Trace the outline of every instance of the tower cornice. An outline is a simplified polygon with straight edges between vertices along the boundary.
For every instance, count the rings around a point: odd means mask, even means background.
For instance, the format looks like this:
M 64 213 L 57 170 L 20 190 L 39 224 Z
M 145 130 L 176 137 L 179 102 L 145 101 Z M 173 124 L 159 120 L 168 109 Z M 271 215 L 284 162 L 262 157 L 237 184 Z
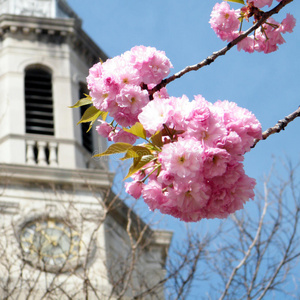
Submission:
M 114 176 L 114 174 L 110 172 L 102 170 L 90 170 L 80 169 L 74 170 L 68 169 L 46 168 L 42 167 L 34 166 L 11 164 L 0 164 L 0 178 L 5 182 L 9 181 L 11 185 L 12 184 L 16 184 L 21 182 L 25 184 L 26 182 L 31 183 L 33 182 L 38 185 L 43 183 L 52 184 L 58 184 L 65 187 L 70 186 L 76 185 L 77 188 L 89 190 L 90 186 L 100 188 L 106 188 L 110 186 Z
M 68 4 L 66 0 L 0 0 L 0 14 L 11 14 L 16 15 L 35 16 L 45 18 L 45 17 L 52 18 L 74 18 L 80 21 L 80 19 L 76 13 L 72 9 Z
M 107 56 L 85 32 L 81 27 L 81 21 L 74 18 L 63 19 L 43 18 L 31 16 L 31 17 L 20 15 L 2 14 L 0 17 L 0 39 L 3 40 L 7 37 L 15 37 L 21 38 L 24 40 L 28 39 L 57 44 L 68 43 L 78 55 L 79 54 L 89 66 L 99 61 L 100 57 L 104 62 L 107 58 Z

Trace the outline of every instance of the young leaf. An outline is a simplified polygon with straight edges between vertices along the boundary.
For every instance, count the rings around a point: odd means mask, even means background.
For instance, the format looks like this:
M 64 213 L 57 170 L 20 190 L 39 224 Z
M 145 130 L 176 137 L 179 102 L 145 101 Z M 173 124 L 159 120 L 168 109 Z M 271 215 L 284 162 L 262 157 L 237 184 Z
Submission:
M 123 130 L 132 134 L 141 138 L 146 139 L 146 132 L 141 123 L 137 122 L 129 129 L 125 128 L 123 128 Z
M 103 120 L 104 121 L 105 121 L 108 114 L 108 112 L 103 111 L 101 115 L 101 116 Z
M 128 150 L 123 158 L 121 158 L 121 160 L 125 160 L 130 158 L 134 158 L 141 157 L 147 155 L 151 155 L 151 151 L 147 148 L 142 146 L 133 146 L 132 148 L 128 149 Z
M 162 131 L 158 131 L 153 135 L 152 135 L 150 139 L 153 144 L 161 148 L 163 146 L 162 137 Z
M 85 95 L 88 97 L 84 98 L 83 98 L 76 102 L 76 104 L 73 104 L 75 105 L 68 107 L 71 108 L 76 108 L 86 105 L 92 104 L 92 97 L 88 96 L 90 95 Z
M 91 129 L 93 125 L 97 120 L 100 115 L 105 122 L 105 120 L 108 114 L 108 112 L 99 111 L 100 113 L 100 114 L 95 116 L 94 120 L 91 121 L 88 129 L 86 132 L 89 132 Z
M 144 156 L 136 158 L 134 158 L 133 164 L 131 166 L 128 173 L 124 179 L 124 180 L 128 178 L 141 169 L 153 159 L 155 157 L 152 155 L 144 155 Z
M 91 121 L 88 129 L 86 132 L 86 133 L 90 131 L 91 130 L 93 125 L 96 121 L 98 119 L 94 119 L 96 120 Z
M 99 154 L 94 155 L 93 157 L 99 157 L 114 154 L 127 152 L 127 150 L 133 147 L 131 144 L 125 143 L 116 143 L 114 144 L 113 144 L 105 151 Z
M 99 117 L 103 112 L 98 110 L 96 107 L 92 106 L 87 109 L 86 110 L 83 115 L 79 122 L 78 121 L 77 125 L 81 123 L 91 122 L 97 120 Z
M 243 4 L 245 4 L 244 0 L 225 0 L 225 1 L 238 3 Z

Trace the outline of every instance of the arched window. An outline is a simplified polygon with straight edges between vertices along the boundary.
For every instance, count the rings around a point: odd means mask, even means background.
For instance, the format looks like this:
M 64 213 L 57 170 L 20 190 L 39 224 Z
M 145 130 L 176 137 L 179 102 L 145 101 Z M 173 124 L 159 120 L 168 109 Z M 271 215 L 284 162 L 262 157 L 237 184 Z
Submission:
M 93 141 L 92 132 L 91 130 L 87 132 L 87 131 L 89 128 L 89 123 L 82 123 L 81 126 L 81 130 L 82 144 L 86 150 L 87 150 L 92 153 L 93 149 Z M 86 96 L 84 95 L 89 93 L 88 92 L 86 87 L 87 86 L 81 83 L 79 89 L 79 99 L 85 98 Z M 81 117 L 85 111 L 88 107 L 89 106 L 81 106 L 80 109 L 80 111 Z
M 40 134 L 45 135 L 54 135 L 54 125 L 53 110 L 52 87 L 52 77 L 51 73 L 39 68 L 30 68 L 25 71 L 25 101 L 26 123 L 26 133 Z

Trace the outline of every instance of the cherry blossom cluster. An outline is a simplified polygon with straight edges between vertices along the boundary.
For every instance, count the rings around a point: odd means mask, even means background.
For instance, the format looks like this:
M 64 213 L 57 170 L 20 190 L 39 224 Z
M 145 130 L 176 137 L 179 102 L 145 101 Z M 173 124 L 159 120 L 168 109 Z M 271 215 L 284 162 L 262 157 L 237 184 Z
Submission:
M 249 17 L 253 17 L 255 22 L 259 20 L 262 13 L 261 8 L 267 5 L 270 7 L 274 0 L 248 0 L 247 5 L 240 9 L 235 10 L 230 8 L 230 6 L 227 2 L 217 3 L 213 8 L 210 21 L 211 27 L 220 39 L 230 42 L 236 38 L 241 34 L 245 32 L 241 30 L 241 22 L 244 20 L 249 21 Z M 276 51 L 278 49 L 278 45 L 283 44 L 285 41 L 281 34 L 288 32 L 292 32 L 296 22 L 295 18 L 291 14 L 287 14 L 285 19 L 280 23 L 270 17 L 259 29 L 255 30 L 254 34 L 248 36 L 237 44 L 238 51 L 242 49 L 247 52 L 251 53 L 255 51 L 269 53 Z
M 126 183 L 126 192 L 136 198 L 143 197 L 152 211 L 156 209 L 187 222 L 194 222 L 204 218 L 223 218 L 243 207 L 246 201 L 254 197 L 255 180 L 245 174 L 243 166 L 243 156 L 252 146 L 255 139 L 260 139 L 262 134 L 260 123 L 252 113 L 232 102 L 226 101 L 218 101 L 212 104 L 199 95 L 191 101 L 185 96 L 179 98 L 169 96 L 165 87 L 149 97 L 151 88 L 167 76 L 172 65 L 165 53 L 150 47 L 138 46 L 120 56 L 95 65 L 91 68 L 87 80 L 93 104 L 98 110 L 108 112 L 114 120 L 110 123 L 99 119 L 100 124 L 96 128 L 99 134 L 114 142 L 124 153 L 129 149 L 135 154 L 126 153 L 130 157 L 136 157 L 132 166 L 134 171 L 128 175 L 134 180 Z M 135 126 L 142 128 L 143 135 L 129 130 Z M 145 139 L 145 143 L 133 146 L 139 136 Z M 113 155 L 113 151 L 103 155 Z M 139 163 L 145 161 L 139 168 Z
M 245 174 L 242 163 L 245 152 L 249 151 L 255 138 L 261 139 L 261 125 L 252 113 L 245 109 L 238 107 L 235 103 L 226 101 L 219 101 L 212 105 L 201 96 L 196 96 L 192 102 L 186 96 L 179 98 L 172 97 L 166 98 L 156 97 L 144 107 L 138 118 L 145 129 L 151 134 L 159 131 L 163 132 L 163 144 L 160 151 L 157 151 L 157 158 L 151 162 L 144 168 L 132 176 L 134 180 L 126 185 L 126 192 L 138 199 L 141 195 L 152 210 L 158 209 L 163 213 L 168 214 L 187 222 L 194 222 L 204 218 L 224 218 L 237 210 L 242 208 L 245 202 L 254 197 L 253 189 L 256 181 Z M 145 178 L 149 179 L 147 184 Z
M 94 106 L 101 111 L 109 112 L 110 116 L 114 118 L 118 124 L 125 127 L 135 124 L 138 120 L 138 116 L 143 106 L 147 104 L 149 100 L 148 88 L 161 82 L 161 80 L 169 74 L 172 65 L 163 51 L 159 51 L 152 47 L 136 46 L 122 55 L 109 59 L 105 63 L 100 62 L 94 65 L 90 70 L 87 79 L 88 87 Z

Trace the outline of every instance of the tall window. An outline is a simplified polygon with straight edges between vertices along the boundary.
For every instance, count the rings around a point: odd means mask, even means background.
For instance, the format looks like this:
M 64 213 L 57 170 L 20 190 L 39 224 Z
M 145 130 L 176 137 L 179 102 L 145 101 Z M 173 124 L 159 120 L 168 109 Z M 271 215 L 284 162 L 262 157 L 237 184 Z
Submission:
M 31 68 L 26 70 L 25 75 L 25 100 L 26 122 L 26 133 L 40 134 L 47 135 L 54 135 L 54 125 L 53 110 L 52 87 L 52 78 L 51 73 L 39 68 Z
M 87 132 L 87 131 L 89 128 L 89 123 L 82 123 L 81 126 L 82 145 L 83 145 L 85 149 L 92 153 L 93 149 L 93 141 L 92 132 L 91 130 Z M 87 97 L 83 94 L 88 94 L 88 92 L 85 85 L 84 84 L 80 84 L 79 93 L 79 99 Z M 85 111 L 88 107 L 89 106 L 81 106 L 80 109 L 80 111 L 81 117 Z

